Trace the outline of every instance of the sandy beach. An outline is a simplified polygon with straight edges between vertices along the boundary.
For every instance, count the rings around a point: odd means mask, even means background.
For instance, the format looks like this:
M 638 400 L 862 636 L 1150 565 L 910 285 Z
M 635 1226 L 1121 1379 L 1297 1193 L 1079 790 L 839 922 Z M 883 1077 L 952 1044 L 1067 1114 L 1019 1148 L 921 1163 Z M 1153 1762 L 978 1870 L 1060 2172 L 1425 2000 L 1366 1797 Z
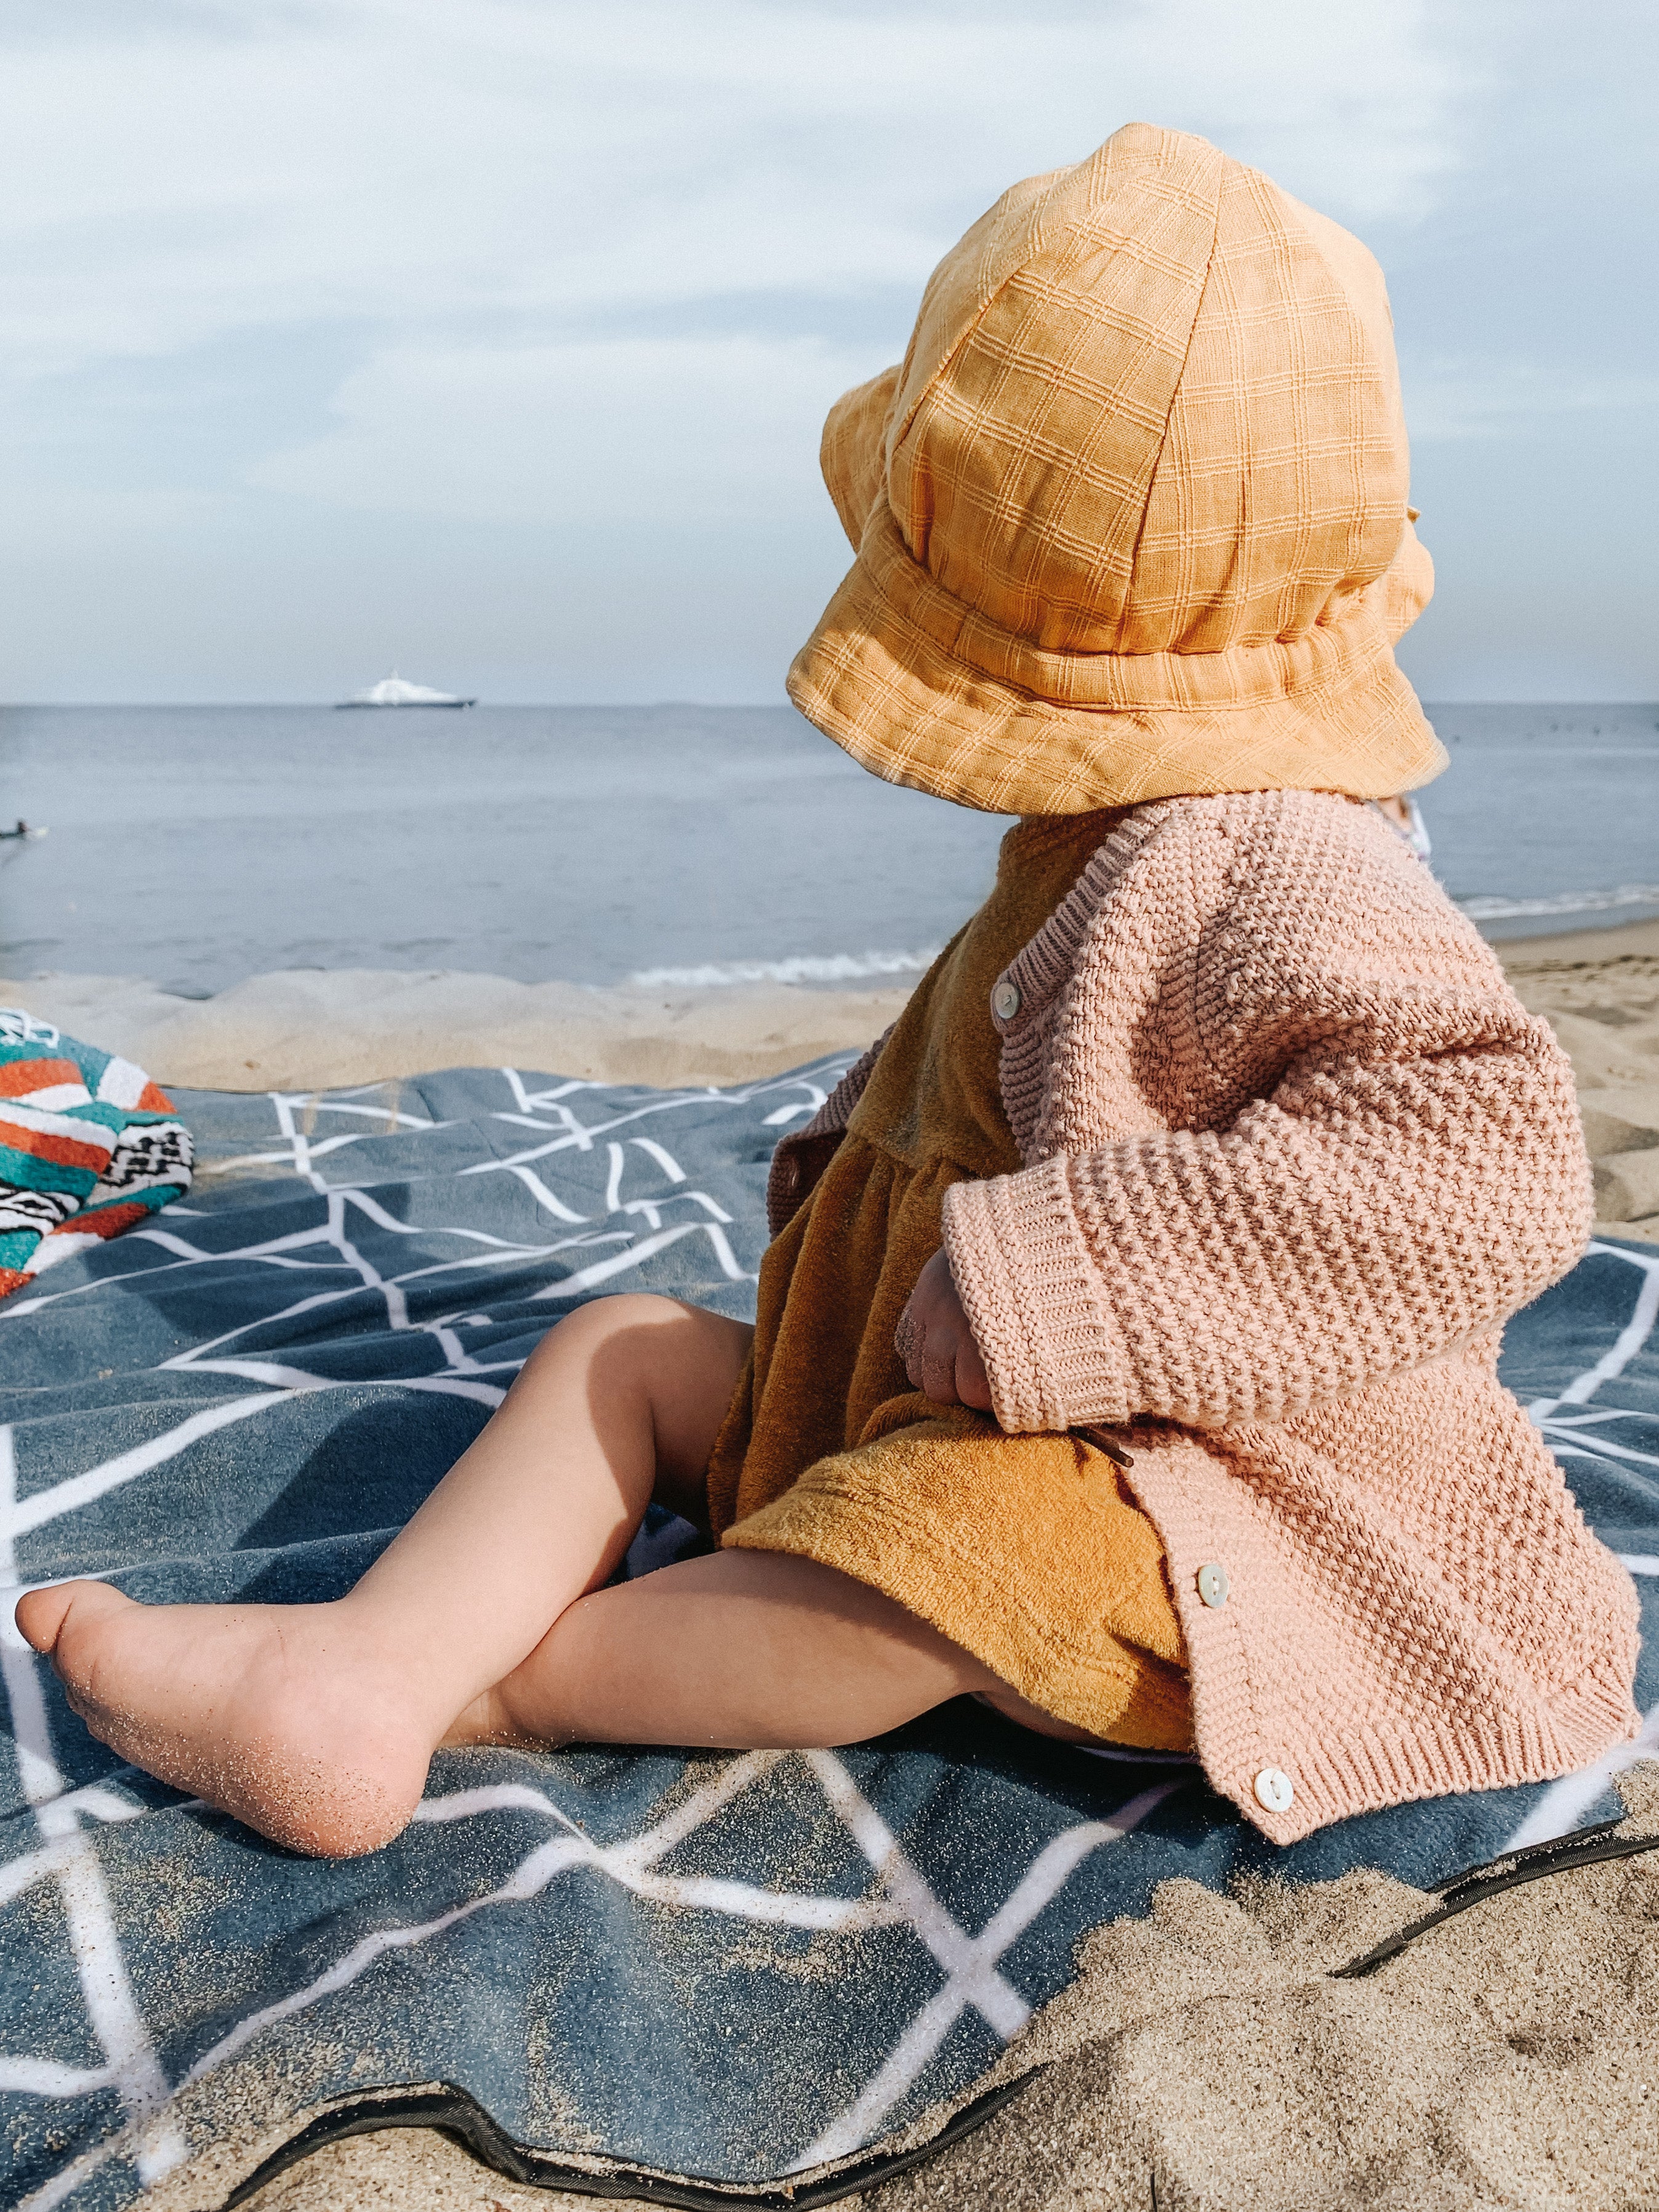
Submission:
M 1512 982 L 1526 1006 L 1550 1020 L 1572 1061 L 1589 1150 L 1595 1164 L 1598 1221 L 1616 1234 L 1650 1239 L 1659 1237 L 1659 923 L 1647 922 L 1617 929 L 1529 939 L 1498 948 Z
M 1099 1929 L 1083 1947 L 1078 1982 L 1008 2051 L 1000 2075 L 1048 2069 L 1009 2109 L 936 2160 L 863 2200 L 892 2212 L 996 2207 L 999 2212 L 1277 2212 L 1351 2208 L 1630 2212 L 1659 2200 L 1659 1851 L 1551 1878 L 1475 1906 L 1364 1981 L 1331 1981 L 1329 1971 L 1418 1916 L 1425 1899 L 1381 1874 L 1223 1899 L 1188 1882 L 1166 1884 L 1150 1920 Z M 247 1091 L 349 1085 L 480 1062 L 658 1085 L 733 1084 L 870 1040 L 903 1005 L 904 989 L 832 992 L 772 986 L 698 991 L 596 990 L 452 974 L 301 970 L 258 977 L 208 1000 L 174 999 L 135 979 L 57 976 L 0 983 L 0 999 L 128 1054 L 167 1085 Z M 1659 922 L 1499 946 L 1518 994 L 1554 1025 L 1572 1060 L 1595 1175 L 1599 1224 L 1613 1235 L 1659 1241 Z M 265 2187 L 258 2212 L 563 2211 L 590 2202 L 508 2184 L 440 2135 L 394 2129 L 328 2148 Z M 173 2176 L 151 2199 L 166 2212 L 213 2207 L 258 2158 L 228 2149 Z M 1643 1764 L 1622 1778 L 1633 1825 L 1659 1830 L 1659 1765 Z
M 1432 1900 L 1384 1875 L 1364 1872 L 1295 1889 L 1264 1883 L 1229 1899 L 1184 1881 L 1163 1885 L 1150 1919 L 1102 1928 L 1081 1946 L 1079 1978 L 1011 2047 L 990 2082 L 1043 2070 L 1007 2108 L 932 2161 L 848 2203 L 905 2212 L 1640 2212 L 1659 2197 L 1659 1850 L 1551 1876 L 1472 1906 L 1363 1979 L 1332 1979 L 1333 1972 L 1420 1916 Z M 326 2147 L 258 2192 L 255 2212 L 577 2212 L 595 2200 L 511 2184 L 442 2136 L 390 2129 Z M 153 2193 L 157 2212 L 207 2212 L 256 2160 L 200 2160 Z M 1659 1834 L 1659 1765 L 1645 1762 L 1621 1777 L 1629 1834 Z
M 301 969 L 254 976 L 204 1000 L 169 995 L 140 977 L 57 975 L 0 981 L 0 1000 L 134 1060 L 165 1085 L 247 1091 L 352 1086 L 453 1066 L 502 1065 L 609 1081 L 671 1085 L 728 1085 L 763 1078 L 840 1048 L 861 1048 L 897 1016 L 909 986 L 837 990 L 767 983 L 702 989 L 595 988 L 558 981 L 532 984 L 460 972 Z M 1659 1237 L 1659 921 L 1521 940 L 1496 948 L 1523 1003 L 1553 1023 L 1573 1063 L 1596 1181 L 1598 1221 L 1621 1235 Z
M 601 988 L 556 981 L 534 985 L 465 972 L 303 969 L 254 976 L 209 999 L 173 997 L 142 978 L 59 975 L 0 983 L 0 999 L 136 1060 L 165 1085 L 246 1091 L 348 1087 L 456 1066 L 502 1066 L 606 1081 L 659 1085 L 730 1085 L 771 1074 L 850 1045 L 860 1049 L 896 1017 L 910 987 L 838 991 L 770 983 L 713 989 Z
M 1659 2212 L 1659 644 L 1650 513 L 1659 3 L 1285 6 L 1281 0 L 524 0 L 62 5 L 0 4 L 6 243 L 0 951 L 0 2212 Z M 899 1027 L 827 1182 L 820 1112 Z

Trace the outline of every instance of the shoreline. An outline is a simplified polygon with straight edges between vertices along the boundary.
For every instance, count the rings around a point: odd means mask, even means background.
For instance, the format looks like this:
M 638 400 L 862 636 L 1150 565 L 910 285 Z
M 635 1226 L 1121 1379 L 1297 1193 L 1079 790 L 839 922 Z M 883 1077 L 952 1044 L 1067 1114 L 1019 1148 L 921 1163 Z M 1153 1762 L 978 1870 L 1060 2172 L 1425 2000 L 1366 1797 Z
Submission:
M 917 978 L 908 974 L 866 987 L 769 981 L 703 985 L 530 983 L 465 969 L 301 969 L 258 973 L 206 998 L 170 994 L 143 976 L 44 971 L 29 979 L 0 978 L 0 1004 L 21 1005 L 40 1018 L 138 1062 L 163 1085 L 248 1091 L 335 1087 L 401 1079 L 453 1066 L 504 1064 L 605 1081 L 667 1085 L 740 1082 L 768 1077 L 813 1057 L 868 1042 L 897 1016 Z M 1495 940 L 1492 947 L 1529 1009 L 1552 1014 L 1533 994 L 1565 1000 L 1595 989 L 1659 979 L 1659 920 Z M 1596 1082 L 1592 1052 L 1579 1079 Z
M 349 1087 L 465 1066 L 501 1066 L 612 1083 L 708 1086 L 760 1079 L 852 1045 L 861 1048 L 897 1016 L 916 979 L 870 989 L 846 989 L 771 982 L 702 988 L 593 987 L 558 981 L 532 984 L 465 970 L 299 969 L 258 974 L 204 1000 L 168 994 L 142 977 L 48 974 L 27 981 L 0 980 L 0 1000 L 136 1061 L 164 1086 L 252 1092 Z
M 915 978 L 859 989 L 773 981 L 691 988 L 592 987 L 556 981 L 534 984 L 456 970 L 304 969 L 257 975 L 205 1000 L 167 994 L 143 977 L 64 974 L 0 981 L 0 1000 L 137 1063 L 165 1087 L 254 1092 L 350 1088 L 462 1066 L 506 1066 L 607 1083 L 698 1087 L 757 1081 L 837 1051 L 861 1050 L 899 1015 Z M 1523 1005 L 1552 1023 L 1573 1065 L 1596 1182 L 1598 1228 L 1659 1243 L 1659 920 L 1502 940 L 1493 946 Z

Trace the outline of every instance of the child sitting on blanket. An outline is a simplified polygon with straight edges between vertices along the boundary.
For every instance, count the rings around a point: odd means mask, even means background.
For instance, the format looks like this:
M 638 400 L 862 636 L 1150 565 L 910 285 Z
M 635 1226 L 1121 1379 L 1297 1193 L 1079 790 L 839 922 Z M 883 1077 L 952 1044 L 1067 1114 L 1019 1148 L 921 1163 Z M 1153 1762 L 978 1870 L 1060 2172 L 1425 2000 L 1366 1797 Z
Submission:
M 755 1327 L 658 1297 L 599 1299 L 550 1331 L 483 1433 L 348 1598 L 320 1606 L 149 1608 L 85 1581 L 32 1593 L 16 1617 L 94 1732 L 126 1757 L 302 1851 L 369 1851 L 409 1820 L 435 1746 L 490 1742 L 824 1747 L 877 1735 L 964 1692 L 1053 1737 L 1196 1754 L 1212 1784 L 1279 1842 L 1365 1807 L 1557 1776 L 1632 1733 L 1636 1603 L 1494 1367 L 1501 1323 L 1573 1263 L 1592 1214 L 1568 1066 L 1374 800 L 1422 784 L 1444 760 L 1390 649 L 1431 588 L 1414 532 L 1389 309 L 1376 264 L 1348 234 L 1199 139 L 1132 125 L 1079 165 L 1012 188 L 934 272 L 904 362 L 837 403 L 823 437 L 824 472 L 858 557 L 789 679 L 801 711 L 880 776 L 1013 816 L 993 894 L 810 1125 L 778 1147 Z M 720 1550 L 614 1588 L 608 1582 L 653 1498 L 714 1531 Z

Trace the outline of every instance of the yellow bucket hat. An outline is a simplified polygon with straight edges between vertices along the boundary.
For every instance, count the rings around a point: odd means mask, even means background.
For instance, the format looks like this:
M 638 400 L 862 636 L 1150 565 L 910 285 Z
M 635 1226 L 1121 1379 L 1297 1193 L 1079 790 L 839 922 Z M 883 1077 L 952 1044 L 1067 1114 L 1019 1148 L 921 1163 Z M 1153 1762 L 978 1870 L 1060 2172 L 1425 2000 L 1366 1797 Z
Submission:
M 966 234 L 930 278 L 905 361 L 836 403 L 823 436 L 823 474 L 858 557 L 789 673 L 788 694 L 808 719 L 878 775 L 991 812 L 1067 814 L 1171 795 L 1298 787 L 1382 797 L 1426 783 L 1447 760 L 1391 650 L 1431 593 L 1433 573 L 1407 503 L 1408 455 L 1386 291 L 1376 260 L 1351 235 L 1200 138 L 1133 123 L 1080 164 L 1013 186 Z

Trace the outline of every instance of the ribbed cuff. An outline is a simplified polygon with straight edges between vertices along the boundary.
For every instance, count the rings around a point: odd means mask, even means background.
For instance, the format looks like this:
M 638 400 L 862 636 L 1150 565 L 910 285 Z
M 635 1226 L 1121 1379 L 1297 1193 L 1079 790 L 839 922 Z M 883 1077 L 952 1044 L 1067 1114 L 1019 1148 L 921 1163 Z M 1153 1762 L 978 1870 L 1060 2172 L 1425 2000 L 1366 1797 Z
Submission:
M 1064 1158 L 1055 1158 L 1016 1175 L 956 1184 L 945 1193 L 943 1212 L 945 1243 L 956 1285 L 986 1368 L 999 1425 L 1013 1433 L 1066 1429 L 1078 1420 L 1122 1421 L 1131 1413 L 1128 1350 L 1100 1291 L 1098 1272 L 1077 1219 Z

